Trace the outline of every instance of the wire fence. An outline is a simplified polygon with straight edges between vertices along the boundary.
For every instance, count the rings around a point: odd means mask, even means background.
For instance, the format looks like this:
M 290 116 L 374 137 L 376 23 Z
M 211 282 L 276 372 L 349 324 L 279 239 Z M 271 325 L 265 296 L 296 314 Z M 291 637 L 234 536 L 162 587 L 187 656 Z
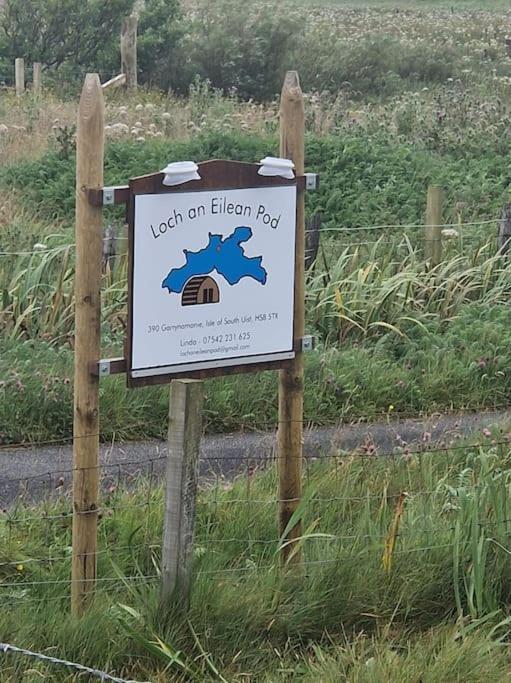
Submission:
M 411 224 L 377 225 L 372 226 L 332 227 L 324 226 L 320 228 L 320 233 L 350 234 L 359 231 L 400 230 L 427 228 L 427 224 L 416 223 Z M 41 244 L 34 249 L 16 251 L 0 250 L 0 257 L 8 257 L 56 254 L 76 247 L 76 243 L 68 243 L 68 244 L 51 247 Z M 493 219 L 484 219 L 477 221 L 462 223 L 447 223 L 436 227 L 447 228 L 457 228 L 481 226 L 491 224 L 497 225 L 501 218 L 495 218 Z M 126 242 L 129 238 L 126 236 L 104 237 L 104 243 L 119 242 Z M 375 245 L 375 240 L 351 241 L 345 246 L 371 245 Z M 479 239 L 479 236 L 473 236 L 459 235 L 458 237 L 464 240 L 475 237 Z M 382 243 L 395 244 L 392 241 L 379 238 L 378 243 Z M 308 228 L 305 232 L 307 234 L 317 232 Z
M 161 483 L 166 457 L 160 444 L 154 444 L 155 452 L 87 468 L 57 467 L 33 475 L 15 476 L 0 472 L 0 499 L 3 486 L 23 485 L 29 493 L 34 482 L 43 481 L 46 485 L 31 502 L 19 497 L 0 514 L 0 601 L 6 610 L 65 608 L 70 599 L 72 550 L 69 546 L 73 509 L 62 479 L 75 473 L 100 467 L 108 484 L 103 490 L 98 509 L 78 514 L 97 515 L 99 522 L 99 545 L 94 554 L 98 560 L 97 592 L 110 602 L 126 602 L 126 595 L 157 591 L 161 581 L 163 496 Z M 474 439 L 471 443 L 444 445 L 426 440 L 406 453 L 380 449 L 380 462 L 387 475 L 382 477 L 377 491 L 367 486 L 359 494 L 337 495 L 338 466 L 356 461 L 363 470 L 372 470 L 376 459 L 355 457 L 360 451 L 341 452 L 330 449 L 305 460 L 304 535 L 299 541 L 304 553 L 302 568 L 306 581 L 335 576 L 347 563 L 374 562 L 380 564 L 387 551 L 393 513 L 403 498 L 406 508 L 441 509 L 465 498 L 479 496 L 487 483 L 462 477 L 463 466 L 455 467 L 457 454 L 500 451 L 504 458 L 509 449 L 511 438 L 501 435 L 497 438 Z M 260 519 L 275 519 L 271 509 L 298 500 L 270 494 L 276 480 L 275 466 L 279 459 L 271 447 L 267 452 L 231 456 L 203 454 L 203 465 L 217 464 L 217 476 L 206 480 L 198 495 L 194 579 L 215 585 L 227 581 L 242 585 L 265 581 L 281 572 L 278 554 L 283 542 L 270 521 L 263 524 Z M 460 546 L 455 519 L 446 514 L 444 524 L 433 529 L 428 520 L 408 526 L 406 518 L 392 535 L 394 562 L 420 557 L 421 562 L 445 561 Z M 131 683 L 111 673 L 7 643 L 0 643 L 0 654 L 5 658 L 32 658 L 44 665 L 62 667 L 106 681 Z M 427 456 L 453 464 L 452 473 L 431 486 L 427 476 L 418 479 L 415 486 L 408 485 L 406 473 L 418 470 L 410 458 Z M 511 554 L 505 539 L 511 538 L 511 514 L 476 521 L 486 543 L 495 543 Z M 243 534 L 232 534 L 233 524 L 238 517 L 246 522 Z M 234 460 L 240 469 L 234 473 L 224 465 Z M 75 559 L 90 557 L 90 553 L 76 554 Z M 321 479 L 327 465 L 331 475 Z M 115 485 L 111 486 L 110 475 L 115 472 Z M 345 516 L 345 510 L 351 510 L 350 522 Z M 318 476 L 325 488 L 317 488 Z M 386 506 L 387 514 L 382 516 L 382 505 Z M 258 487 L 258 474 L 264 484 Z M 132 476 L 131 484 L 124 475 Z
M 112 675 L 106 672 L 95 668 L 91 668 L 78 663 L 32 651 L 28 649 L 22 648 L 6 643 L 0 643 L 0 653 L 7 655 L 21 655 L 42 662 L 65 667 L 81 674 L 87 674 L 102 681 L 109 681 L 112 683 L 137 683 L 136 681 L 123 679 Z

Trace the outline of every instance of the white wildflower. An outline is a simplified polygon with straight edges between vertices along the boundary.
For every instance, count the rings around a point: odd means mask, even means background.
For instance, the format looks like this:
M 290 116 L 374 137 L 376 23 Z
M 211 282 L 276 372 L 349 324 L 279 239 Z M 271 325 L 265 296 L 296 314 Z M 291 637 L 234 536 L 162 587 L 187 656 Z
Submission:
M 443 229 L 442 230 L 442 238 L 449 239 L 455 239 L 459 237 L 459 234 L 457 230 L 453 228 L 445 228 Z
M 111 126 L 114 130 L 120 133 L 127 133 L 129 132 L 129 128 L 126 124 L 119 122 L 116 123 Z

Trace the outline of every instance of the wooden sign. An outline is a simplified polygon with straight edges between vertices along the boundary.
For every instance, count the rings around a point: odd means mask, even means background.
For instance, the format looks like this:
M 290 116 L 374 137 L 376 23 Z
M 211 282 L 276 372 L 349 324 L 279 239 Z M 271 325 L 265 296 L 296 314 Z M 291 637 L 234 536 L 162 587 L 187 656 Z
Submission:
M 212 160 L 199 165 L 200 178 L 172 187 L 164 186 L 162 172 L 130 181 L 129 210 L 129 245 L 130 261 L 129 296 L 128 383 L 132 386 L 167 382 L 174 377 L 203 377 L 228 373 L 284 367 L 296 355 L 293 331 L 297 181 L 258 175 L 259 165 Z

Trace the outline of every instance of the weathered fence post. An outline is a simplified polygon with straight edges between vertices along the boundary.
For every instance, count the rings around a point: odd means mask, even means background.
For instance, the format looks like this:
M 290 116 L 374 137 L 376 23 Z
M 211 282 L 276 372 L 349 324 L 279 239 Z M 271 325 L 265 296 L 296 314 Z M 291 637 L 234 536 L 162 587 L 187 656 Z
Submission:
M 193 553 L 193 545 L 200 442 L 202 429 L 203 382 L 194 380 L 173 380 L 171 384 L 169 415 L 168 446 L 162 560 L 162 577 L 161 592 L 162 604 L 172 598 L 186 608 L 189 602 Z
M 499 226 L 498 238 L 497 243 L 498 249 L 501 254 L 507 254 L 509 250 L 509 244 L 511 240 L 511 204 L 505 204 L 503 208 L 501 220 Z
M 15 58 L 15 86 L 16 96 L 20 97 L 24 94 L 25 90 L 25 75 L 24 58 Z
M 91 373 L 91 364 L 100 358 L 100 297 L 102 254 L 102 208 L 94 206 L 88 201 L 88 188 L 103 188 L 104 132 L 104 100 L 98 74 L 87 74 L 80 99 L 77 122 L 76 197 L 76 264 L 75 287 L 75 359 L 74 392 L 73 491 L 72 582 L 71 587 L 72 613 L 77 616 L 83 613 L 96 579 L 99 463 L 99 377 Z
M 428 186 L 426 216 L 425 239 L 425 256 L 432 266 L 436 266 L 441 261 L 442 253 L 442 228 L 443 220 L 442 216 L 443 210 L 443 191 L 441 187 L 437 186 Z
M 33 82 L 32 89 L 34 95 L 40 95 L 42 87 L 42 64 L 36 61 L 33 65 Z
M 312 267 L 316 260 L 318 252 L 320 239 L 320 232 L 322 221 L 322 212 L 318 212 L 309 219 L 306 225 L 305 236 L 305 270 L 309 270 Z
M 137 77 L 137 32 L 138 18 L 135 14 L 123 19 L 121 30 L 121 72 L 126 75 L 126 86 L 128 90 L 135 90 L 138 84 Z
M 285 533 L 292 516 L 300 502 L 302 486 L 303 395 L 303 355 L 301 346 L 304 330 L 304 190 L 298 190 L 295 265 L 294 323 L 293 336 L 298 346 L 295 357 L 290 368 L 279 370 L 279 420 L 277 444 L 277 451 L 279 478 L 279 531 L 285 543 L 301 536 L 301 522 L 297 523 Z M 291 159 L 294 163 L 297 176 L 304 175 L 304 102 L 297 71 L 288 71 L 285 77 L 281 95 L 280 116 L 280 157 Z M 282 548 L 281 560 L 298 564 L 301 560 L 301 555 L 292 544 L 287 544 Z

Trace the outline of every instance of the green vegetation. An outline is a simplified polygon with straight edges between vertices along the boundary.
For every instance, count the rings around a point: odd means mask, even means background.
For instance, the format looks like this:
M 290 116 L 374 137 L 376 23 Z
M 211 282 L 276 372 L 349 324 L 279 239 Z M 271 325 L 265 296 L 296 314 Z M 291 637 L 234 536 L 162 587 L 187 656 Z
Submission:
M 425 312 L 422 323 L 408 315 L 401 335 L 383 326 L 391 324 L 381 319 L 369 324 L 367 338 L 338 316 L 332 321 L 341 338 L 346 325 L 346 333 L 337 349 L 335 343 L 324 345 L 307 357 L 306 370 L 305 418 L 308 424 L 330 424 L 358 419 L 374 420 L 460 409 L 503 408 L 509 405 L 511 397 L 508 375 L 511 315 L 508 304 L 492 306 L 466 303 L 460 307 L 451 323 Z M 40 341 L 0 343 L 0 444 L 69 439 L 72 432 L 72 351 L 65 347 L 58 349 Z M 274 372 L 210 380 L 206 388 L 206 427 L 213 432 L 247 429 L 273 429 L 277 416 L 277 381 Z M 168 387 L 128 390 L 122 377 L 101 380 L 101 435 L 104 440 L 165 436 L 167 427 Z M 399 298 L 399 289 L 393 295 Z
M 509 262 L 496 253 L 493 225 L 483 220 L 498 216 L 507 180 L 506 156 L 494 156 L 498 147 L 510 144 L 496 134 L 477 144 L 476 136 L 466 145 L 466 157 L 460 158 L 461 144 L 450 135 L 458 120 L 447 124 L 431 150 L 429 139 L 411 124 L 407 135 L 375 130 L 375 114 L 370 114 L 364 128 L 307 138 L 307 167 L 321 172 L 321 191 L 308 196 L 308 214 L 323 211 L 323 239 L 317 263 L 307 276 L 307 329 L 319 338 L 319 349 L 307 359 L 306 419 L 309 424 L 329 424 L 343 420 L 387 417 L 391 405 L 393 414 L 410 415 L 440 410 L 504 407 L 509 401 L 509 300 L 511 285 Z M 22 189 L 23 210 L 4 232 L 5 250 L 23 253 L 0 260 L 0 290 L 4 293 L 0 318 L 6 334 L 0 364 L 4 401 L 0 401 L 1 440 L 13 442 L 68 438 L 71 433 L 71 402 L 74 252 L 72 231 L 74 168 L 74 150 L 60 141 L 39 159 L 18 163 L 2 171 L 1 180 L 14 194 Z M 276 149 L 275 138 L 219 132 L 180 142 L 157 139 L 135 143 L 113 140 L 106 150 L 106 183 L 116 184 L 163 166 L 170 160 L 220 158 L 255 160 Z M 210 431 L 271 428 L 276 419 L 276 379 L 272 374 L 209 381 L 206 422 Z M 121 377 L 102 382 L 102 437 L 109 440 L 113 434 L 126 438 L 164 435 L 166 427 L 167 387 L 128 392 Z M 444 261 L 433 270 L 424 263 L 422 228 L 356 230 L 374 224 L 423 223 L 424 188 L 431 182 L 441 182 L 447 189 L 446 220 L 459 226 L 457 239 L 444 241 Z M 114 355 L 122 351 L 126 314 L 126 261 L 122 240 L 120 257 L 104 274 L 102 339 L 107 353 Z M 163 115 L 151 108 L 144 124 L 147 128 Z M 114 211 L 110 216 L 122 236 L 122 219 Z M 215 102 L 216 95 L 206 91 L 204 99 Z
M 481 448 L 466 446 L 448 452 L 413 454 L 390 460 L 346 457 L 309 465 L 304 505 L 300 510 L 305 535 L 301 542 L 307 565 L 303 578 L 279 575 L 277 551 L 280 543 L 275 528 L 276 473 L 272 468 L 229 483 L 222 479 L 200 492 L 194 566 L 195 582 L 189 618 L 184 619 L 169 609 L 157 609 L 162 513 L 160 490 L 140 485 L 133 495 L 111 488 L 104 499 L 100 524 L 99 593 L 95 609 L 79 624 L 64 614 L 68 597 L 70 518 L 67 498 L 39 507 L 17 507 L 0 519 L 2 608 L 0 615 L 2 639 L 74 660 L 111 670 L 137 680 L 236 681 L 243 677 L 259 681 L 457 681 L 505 680 L 511 663 L 505 643 L 511 630 L 507 608 L 511 571 L 508 557 L 511 465 L 506 437 L 498 436 L 496 445 Z M 0 680 L 11 683 L 28 663 L 6 658 Z M 68 680 L 66 673 L 30 662 L 32 668 L 55 681 Z
M 13 80 L 13 62 L 18 57 L 23 57 L 27 66 L 35 61 L 43 65 L 47 81 L 53 80 L 62 87 L 62 81 L 79 82 L 87 70 L 97 70 L 107 77 L 118 73 L 119 55 L 119 39 L 122 20 L 134 10 L 134 0 L 111 0 L 107 3 L 95 0 L 84 3 L 79 0 L 3 0 L 0 16 L 0 78 L 8 82 Z M 174 62 L 171 56 L 179 31 L 177 25 L 180 14 L 178 0 L 145 0 L 139 19 L 140 42 L 138 48 L 139 68 L 144 74 L 143 80 L 148 83 L 155 78 L 156 74 L 166 69 L 171 70 Z
M 162 14 L 169 3 L 150 0 L 140 24 L 140 80 L 166 92 L 110 93 L 107 98 L 106 183 L 117 184 L 176 160 L 220 157 L 253 161 L 277 150 L 278 93 L 285 68 L 298 68 L 306 96 L 307 130 L 306 165 L 321 174 L 321 190 L 307 197 L 307 216 L 323 213 L 321 244 L 316 262 L 307 275 L 307 329 L 319 338 L 318 348 L 306 358 L 305 415 L 308 425 L 454 410 L 510 406 L 511 261 L 495 251 L 496 222 L 509 195 L 511 56 L 504 36 L 511 34 L 507 4 L 439 1 L 374 3 L 324 1 L 314 10 L 304 3 L 244 3 L 234 0 L 184 4 L 183 16 Z M 163 493 L 151 482 L 137 481 L 125 492 L 109 481 L 101 503 L 98 598 L 92 611 L 78 623 L 68 616 L 71 520 L 69 499 L 63 494 L 40 505 L 17 505 L 0 514 L 0 633 L 3 640 L 141 680 L 206 681 L 413 683 L 504 681 L 510 677 L 510 437 L 504 427 L 483 433 L 485 446 L 460 444 L 442 452 L 400 453 L 390 459 L 351 454 L 307 464 L 301 547 L 306 561 L 303 577 L 279 572 L 275 517 L 276 473 L 271 464 L 232 481 L 213 474 L 199 497 L 192 605 L 187 619 L 169 607 L 157 606 Z M 72 433 L 74 140 L 75 99 L 67 103 L 55 94 L 64 80 L 68 94 L 79 90 L 82 68 L 118 69 L 116 18 L 95 56 L 84 55 L 91 29 L 82 13 L 83 30 L 72 55 L 60 44 L 60 67 L 47 69 L 45 95 L 19 99 L 0 93 L 0 444 L 70 439 Z M 274 428 L 276 420 L 276 375 L 265 373 L 207 381 L 205 419 L 209 432 Z M 107 440 L 163 436 L 167 426 L 168 386 L 127 391 L 123 377 L 101 381 L 101 437 Z M 126 263 L 123 216 L 115 209 L 106 216 L 117 235 L 118 254 L 104 272 L 102 336 L 105 357 L 122 352 L 126 321 Z M 49 61 L 40 50 L 56 25 L 42 20 L 48 7 L 63 8 L 61 1 L 25 4 L 9 0 L 7 6 L 24 10 L 4 17 L 0 31 L 0 79 L 9 81 L 21 24 L 35 22 L 38 39 L 23 44 L 24 56 Z M 440 183 L 446 190 L 444 258 L 435 269 L 424 260 L 422 227 L 427 184 Z M 24 680 L 77 681 L 68 671 L 3 655 L 0 683 Z M 75 5 L 107 13 L 123 2 Z
M 508 30 L 504 13 L 497 10 L 508 8 L 505 2 L 407 2 L 361 2 L 339 2 L 324 0 L 313 8 L 301 2 L 272 3 L 268 2 L 242 3 L 237 0 L 213 0 L 209 2 L 187 2 L 180 10 L 177 0 L 148 0 L 139 17 L 139 77 L 141 83 L 185 94 L 197 77 L 228 93 L 259 100 L 271 100 L 279 90 L 286 68 L 297 68 L 306 89 L 336 94 L 341 91 L 358 101 L 379 96 L 392 96 L 403 91 L 442 85 L 448 79 L 467 81 L 467 72 L 483 91 L 492 92 L 494 78 L 509 78 L 511 71 L 505 41 Z M 118 70 L 118 38 L 121 19 L 130 12 L 134 0 L 116 0 L 107 5 L 97 1 L 79 4 L 78 0 L 5 0 L 6 8 L 0 20 L 0 76 L 8 82 L 13 80 L 12 61 L 21 54 L 29 62 L 36 60 L 44 63 L 46 80 L 59 90 L 69 92 L 78 87 L 86 70 L 93 68 L 107 76 Z

